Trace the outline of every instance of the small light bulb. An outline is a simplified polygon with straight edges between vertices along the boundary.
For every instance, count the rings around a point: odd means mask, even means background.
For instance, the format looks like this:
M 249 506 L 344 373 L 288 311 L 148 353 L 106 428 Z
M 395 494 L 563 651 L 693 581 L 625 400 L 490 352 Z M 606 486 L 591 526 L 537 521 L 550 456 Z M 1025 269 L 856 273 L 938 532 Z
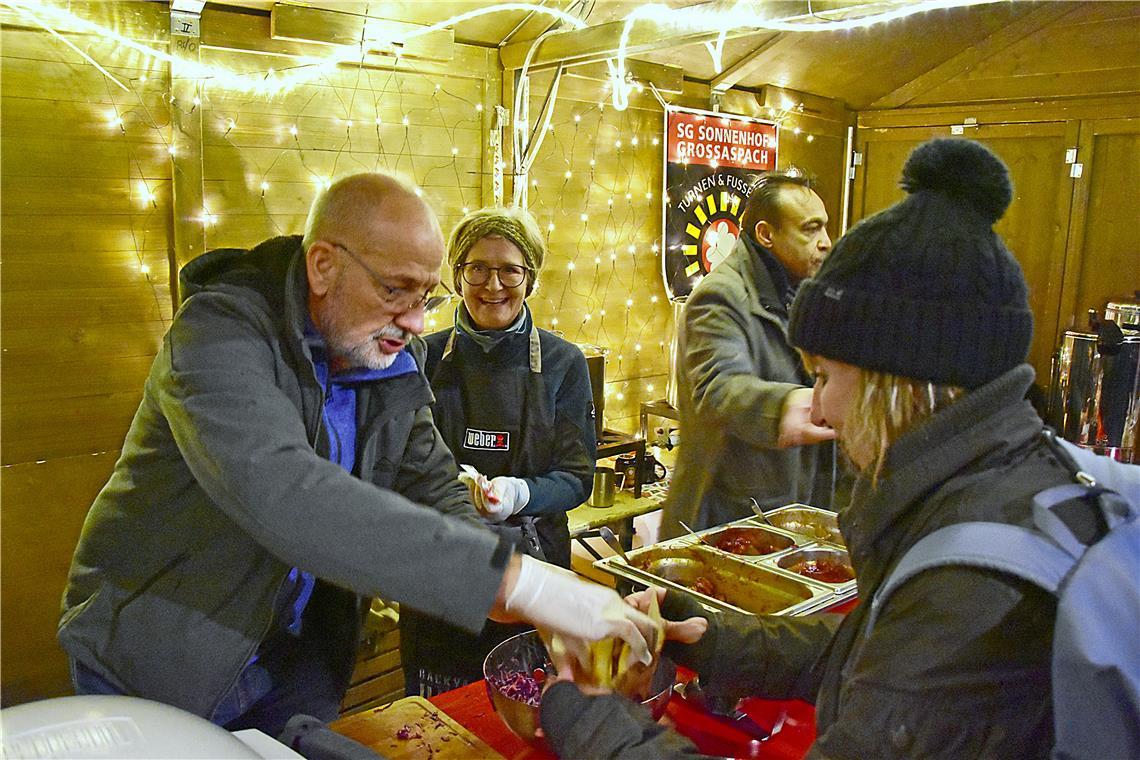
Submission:
M 617 258 L 617 257 L 616 253 L 611 253 L 610 256 L 610 260 L 616 262 Z
M 647 191 L 645 195 L 646 200 L 651 200 L 653 199 L 653 195 L 652 191 Z
M 533 178 L 531 183 L 533 187 L 538 187 L 538 180 L 535 178 L 534 180 Z
M 652 146 L 658 146 L 659 144 L 659 138 L 655 137 L 653 137 L 651 141 Z
M 553 222 L 549 223 L 547 228 L 548 232 L 553 232 L 555 228 L 555 226 Z
M 144 73 L 139 77 L 140 81 L 140 82 L 144 82 L 148 81 L 148 76 Z
M 793 130 L 793 134 L 798 135 L 801 133 L 801 129 L 799 127 L 795 127 Z
M 297 126 L 294 124 L 290 126 L 289 131 L 290 134 L 295 137 L 298 135 L 298 130 Z
M 601 263 L 601 258 L 599 257 L 595 257 L 594 263 L 596 264 L 594 265 L 600 265 Z
M 590 167 L 595 167 L 596 163 L 597 162 L 593 159 L 592 158 L 589 162 Z
M 632 200 L 632 194 L 627 192 L 625 195 L 626 200 Z
M 657 295 L 653 295 L 650 299 L 651 303 L 656 304 L 658 301 L 658 297 Z
M 226 121 L 226 130 L 229 131 L 233 129 L 236 125 L 235 119 L 229 117 Z
M 567 268 L 571 271 L 575 269 L 575 264 L 573 261 L 569 262 L 568 263 Z
M 480 102 L 475 105 L 475 109 L 478 113 L 483 111 L 483 106 Z
M 642 347 L 640 343 L 636 343 L 634 347 L 635 352 L 640 352 Z
M 421 188 L 417 186 L 414 190 L 414 191 L 417 197 L 422 197 L 423 192 Z
M 564 174 L 564 178 L 569 180 L 572 176 L 572 172 L 568 169 Z
M 806 141 L 810 143 L 814 141 L 814 135 L 810 134 L 806 136 Z
M 652 393 L 654 390 L 654 386 L 652 383 L 648 383 L 646 387 L 647 392 Z
M 260 184 L 260 188 L 263 192 L 268 190 L 270 186 L 270 184 L 266 181 L 262 181 Z
M 616 140 L 614 145 L 615 149 L 620 150 L 622 147 L 622 143 L 620 140 Z
M 603 317 L 603 319 L 606 315 L 606 311 L 605 309 L 601 309 L 599 313 L 600 317 Z
M 405 116 L 402 117 L 402 123 L 405 127 L 409 125 L 410 123 L 409 117 L 405 115 Z
M 142 274 L 146 275 L 150 273 L 150 267 L 146 264 L 141 264 L 139 269 Z
M 457 147 L 452 146 L 451 151 L 452 155 L 454 156 L 458 155 L 459 151 L 458 147 Z
M 615 395 L 616 400 L 620 401 L 624 399 L 624 394 L 620 392 L 619 392 Z
M 627 247 L 627 252 L 631 254 L 635 253 L 637 247 L 633 244 L 629 244 Z
M 375 119 L 375 124 L 378 126 L 382 125 L 382 118 L 378 115 Z
M 168 152 L 172 157 L 176 157 L 176 146 L 172 143 L 167 148 Z
M 442 85 L 440 83 L 436 83 L 434 88 L 437 92 L 438 91 L 440 90 Z
M 590 321 L 592 318 L 592 314 L 588 313 L 587 312 L 584 316 L 584 321 Z
M 638 138 L 636 136 L 632 137 L 630 141 L 631 145 L 635 147 L 638 146 L 639 142 Z
M 576 122 L 576 123 L 581 121 L 581 117 L 580 114 L 575 113 L 573 117 L 574 122 Z
M 613 206 L 614 200 L 612 196 L 608 198 L 607 205 L 611 207 Z
M 346 123 L 346 128 L 350 128 L 349 129 L 353 127 L 353 121 L 351 120 L 347 120 Z
M 627 299 L 626 302 L 626 307 L 630 309 L 633 305 L 633 303 L 634 303 L 632 299 Z
M 549 132 L 553 132 L 555 128 L 553 124 L 552 123 L 548 123 L 546 129 Z
M 552 326 L 556 326 L 558 323 L 558 318 L 554 316 L 551 320 L 551 322 Z
M 194 106 L 196 107 L 201 105 L 201 101 L 200 97 L 196 96 L 195 96 L 192 101 Z
M 588 222 L 588 215 L 584 213 L 583 213 L 581 214 L 580 215 L 580 221 L 585 222 L 583 223 Z
M 461 209 L 461 213 L 465 214 L 469 213 L 469 207 L 465 206 Z
M 718 161 L 714 160 L 711 160 L 710 165 L 713 169 L 715 169 L 719 166 Z

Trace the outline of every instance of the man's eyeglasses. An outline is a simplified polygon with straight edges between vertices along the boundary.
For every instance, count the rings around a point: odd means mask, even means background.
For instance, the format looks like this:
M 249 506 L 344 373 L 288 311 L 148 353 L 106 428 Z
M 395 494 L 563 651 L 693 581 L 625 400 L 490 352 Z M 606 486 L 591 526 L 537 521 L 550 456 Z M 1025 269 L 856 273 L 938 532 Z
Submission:
M 442 284 L 420 293 L 389 285 L 368 265 L 356 254 L 344 245 L 334 242 L 330 244 L 344 252 L 367 273 L 375 286 L 379 297 L 386 307 L 399 312 L 414 310 L 422 307 L 425 312 L 430 312 L 446 303 L 452 295 Z
M 473 286 L 480 286 L 486 284 L 489 280 L 492 272 L 496 273 L 499 283 L 506 288 L 512 288 L 520 286 L 526 278 L 527 274 L 534 270 L 521 265 L 506 265 L 498 267 L 493 267 L 481 262 L 472 262 L 464 264 L 459 267 L 462 278 L 465 282 Z

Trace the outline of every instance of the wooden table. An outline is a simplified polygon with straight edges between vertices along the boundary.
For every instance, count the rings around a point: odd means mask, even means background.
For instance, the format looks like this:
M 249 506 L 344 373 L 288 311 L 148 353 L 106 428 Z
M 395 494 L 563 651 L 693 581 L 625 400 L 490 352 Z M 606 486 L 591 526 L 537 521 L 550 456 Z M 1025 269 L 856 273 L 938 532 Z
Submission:
M 581 539 L 597 535 L 597 529 L 603 526 L 609 526 L 617 536 L 626 550 L 632 548 L 633 522 L 635 517 L 660 509 L 661 505 L 657 500 L 647 497 L 636 497 L 629 491 L 622 489 L 615 493 L 614 504 L 609 507 L 600 508 L 584 504 L 567 512 L 570 538 Z M 590 547 L 582 543 L 597 560 L 601 558 Z

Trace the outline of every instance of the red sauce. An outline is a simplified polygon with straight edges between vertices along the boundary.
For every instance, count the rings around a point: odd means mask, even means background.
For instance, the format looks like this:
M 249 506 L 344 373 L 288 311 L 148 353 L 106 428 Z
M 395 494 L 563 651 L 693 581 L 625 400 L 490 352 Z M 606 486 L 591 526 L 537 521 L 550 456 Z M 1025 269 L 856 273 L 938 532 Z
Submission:
M 843 583 L 854 578 L 853 572 L 843 565 L 838 563 L 825 560 L 805 560 L 792 565 L 789 570 L 812 579 L 828 583 Z
M 712 580 L 704 576 L 699 576 L 688 586 L 694 591 L 719 600 L 725 601 L 724 597 L 718 593 L 717 588 Z
M 735 554 L 751 556 L 769 554 L 789 547 L 790 543 L 781 546 L 775 543 L 779 539 L 771 534 L 758 529 L 740 528 L 730 528 L 721 532 L 715 541 L 715 546 L 721 550 Z

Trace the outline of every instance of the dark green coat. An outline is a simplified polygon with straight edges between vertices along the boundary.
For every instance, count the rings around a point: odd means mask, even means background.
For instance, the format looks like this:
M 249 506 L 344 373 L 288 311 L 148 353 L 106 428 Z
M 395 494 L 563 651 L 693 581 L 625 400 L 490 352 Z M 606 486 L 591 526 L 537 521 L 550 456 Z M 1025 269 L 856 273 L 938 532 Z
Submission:
M 184 270 L 184 301 L 156 357 L 114 473 L 89 510 L 64 596 L 59 640 L 68 653 L 128 693 L 172 704 L 208 717 L 269 630 L 276 596 L 291 566 L 312 573 L 323 582 L 322 609 L 339 610 L 324 621 L 340 649 L 339 674 L 346 685 L 351 670 L 361 598 L 375 596 L 406 602 L 474 632 L 480 629 L 493 602 L 508 554 L 492 533 L 464 522 L 477 519 L 464 487 L 457 481 L 455 463 L 432 422 L 430 389 L 422 371 L 361 386 L 358 392 L 357 459 L 352 475 L 326 458 L 327 436 L 322 423 L 323 394 L 302 336 L 307 312 L 307 284 L 300 238 L 275 238 L 250 251 L 233 249 L 209 252 Z M 411 346 L 421 368 L 425 349 L 418 339 Z

